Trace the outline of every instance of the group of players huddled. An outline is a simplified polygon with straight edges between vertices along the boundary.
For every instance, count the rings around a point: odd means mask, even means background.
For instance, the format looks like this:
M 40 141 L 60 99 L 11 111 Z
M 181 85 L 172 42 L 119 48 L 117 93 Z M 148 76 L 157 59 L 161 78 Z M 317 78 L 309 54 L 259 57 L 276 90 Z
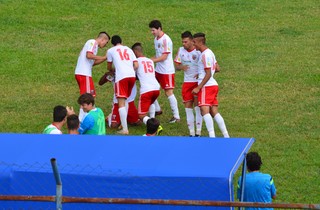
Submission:
M 173 60 L 173 43 L 169 36 L 163 32 L 161 22 L 153 19 L 148 25 L 154 37 L 154 45 L 156 53 L 154 57 L 148 58 L 144 55 L 142 44 L 137 42 L 130 48 L 122 44 L 122 38 L 118 34 L 111 37 L 105 32 L 100 32 L 97 38 L 88 40 L 80 53 L 75 71 L 75 77 L 79 86 L 80 94 L 78 101 L 81 109 L 77 118 L 72 108 L 60 106 L 63 111 L 59 118 L 54 116 L 53 123 L 45 129 L 43 133 L 61 133 L 61 128 L 66 121 L 70 133 L 90 134 L 106 135 L 106 122 L 109 127 L 120 128 L 118 134 L 129 135 L 128 124 L 139 124 L 143 123 L 147 125 L 147 135 L 156 135 L 163 130 L 155 116 L 163 112 L 157 100 L 161 87 L 167 96 L 173 115 L 168 123 L 175 123 L 180 121 L 180 117 L 177 100 L 174 94 L 175 80 L 175 70 L 182 70 L 184 74 L 184 80 L 182 88 L 182 96 L 185 109 L 188 128 L 191 137 L 197 137 L 201 136 L 202 121 L 204 121 L 210 137 L 215 137 L 214 120 L 225 138 L 229 137 L 224 120 L 218 111 L 218 104 L 217 95 L 219 90 L 218 84 L 214 78 L 214 73 L 221 71 L 214 54 L 206 45 L 206 38 L 204 33 L 197 33 L 193 35 L 188 31 L 181 33 L 182 46 Z M 108 81 L 113 83 L 114 93 L 112 112 L 106 118 L 102 110 L 95 106 L 94 100 L 96 95 L 92 75 L 92 67 L 103 62 L 107 60 L 107 71 L 101 78 L 98 85 L 102 85 Z M 112 46 L 107 52 L 105 56 L 97 56 L 98 48 L 104 48 L 111 39 Z M 140 81 L 138 110 L 134 103 L 137 92 L 136 79 Z

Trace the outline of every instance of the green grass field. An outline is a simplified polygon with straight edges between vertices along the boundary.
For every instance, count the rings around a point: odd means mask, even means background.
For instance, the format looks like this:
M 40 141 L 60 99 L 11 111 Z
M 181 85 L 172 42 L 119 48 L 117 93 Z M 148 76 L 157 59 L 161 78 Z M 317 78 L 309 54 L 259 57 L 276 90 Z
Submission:
M 169 0 L 161 2 L 153 0 L 90 1 L 10 0 L 0 0 L 0 39 L 0 77 L 1 99 L 0 132 L 29 133 L 40 133 L 51 120 L 53 107 L 58 104 L 73 106 L 77 112 L 79 107 L 76 102 L 79 94 L 74 75 L 74 71 L 78 55 L 84 44 L 89 38 L 95 38 L 100 31 L 106 31 L 111 35 L 117 34 L 121 36 L 125 45 L 129 46 L 138 41 L 144 44 L 146 56 L 154 56 L 153 37 L 148 28 L 148 23 L 153 19 L 161 20 L 164 30 L 173 40 L 175 53 L 181 44 L 180 35 L 183 31 L 204 32 L 207 36 L 207 44 L 214 52 L 221 67 L 221 72 L 215 76 L 220 86 L 219 100 L 220 104 L 219 108 L 232 137 L 254 137 L 256 141 L 251 150 L 260 152 L 264 163 L 262 171 L 273 175 L 278 192 L 278 202 L 320 203 L 320 72 L 319 68 L 320 14 L 320 0 L 297 1 L 275 0 L 250 1 L 238 0 L 213 1 Z M 178 136 L 188 136 L 188 131 L 185 121 L 185 115 L 180 93 L 183 76 L 181 72 L 177 72 L 175 94 L 178 100 L 182 121 L 178 124 L 168 124 L 171 114 L 168 102 L 162 91 L 159 101 L 165 113 L 159 117 L 165 130 L 163 135 Z M 93 74 L 97 92 L 96 104 L 108 114 L 111 110 L 112 87 L 110 83 L 99 87 L 97 81 L 106 70 L 106 63 L 94 67 Z M 144 134 L 145 127 L 129 127 L 132 136 Z M 98 54 L 104 55 L 107 49 L 101 49 Z M 112 135 L 116 132 L 108 129 L 107 133 Z M 207 134 L 203 125 L 203 135 Z M 221 137 L 217 127 L 216 134 Z

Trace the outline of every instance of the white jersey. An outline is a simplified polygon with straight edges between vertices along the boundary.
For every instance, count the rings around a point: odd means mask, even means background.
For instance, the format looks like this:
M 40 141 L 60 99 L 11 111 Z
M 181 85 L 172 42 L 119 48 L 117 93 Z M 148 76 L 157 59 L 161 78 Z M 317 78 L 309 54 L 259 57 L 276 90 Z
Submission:
M 136 57 L 133 52 L 129 47 L 121 45 L 118 45 L 111 48 L 107 51 L 107 61 L 112 63 L 115 67 L 115 81 L 116 83 L 124 78 L 135 77 L 135 71 L 133 67 L 133 61 L 137 61 Z
M 137 93 L 137 91 L 136 82 L 133 87 L 130 95 L 127 99 L 128 104 L 129 103 L 135 100 L 136 95 Z M 114 93 L 113 99 L 113 103 L 118 103 L 118 101 Z M 114 86 L 114 83 L 113 84 Z
M 154 43 L 154 44 L 156 52 L 156 57 L 160 57 L 163 54 L 168 54 L 168 56 L 166 60 L 156 63 L 156 69 L 155 71 L 162 74 L 174 74 L 175 72 L 175 68 L 174 68 L 172 52 L 173 52 L 173 45 L 172 41 L 168 35 L 164 34 L 163 35 L 163 36 L 158 39 L 155 36 Z
M 137 70 L 137 76 L 139 80 L 140 84 L 140 94 L 147 92 L 156 90 L 160 90 L 160 86 L 158 82 L 155 77 L 154 63 L 151 59 L 144 57 L 139 57 L 138 59 L 139 67 Z
M 75 72 L 76 75 L 81 75 L 88 76 L 92 77 L 92 67 L 94 63 L 94 60 L 90 59 L 89 60 L 86 56 L 87 52 L 89 52 L 95 55 L 97 55 L 98 49 L 98 45 L 95 39 L 89 39 L 85 44 L 79 55 Z
M 62 134 L 62 133 L 57 127 L 52 124 L 48 125 L 44 130 L 43 133 L 46 134 Z
M 186 65 L 190 68 L 189 69 L 184 71 L 184 82 L 197 82 L 198 68 L 198 61 L 200 57 L 201 52 L 194 49 L 191 51 L 186 50 L 184 47 L 180 47 L 176 57 L 174 61 L 178 64 Z
M 198 63 L 198 73 L 199 71 L 198 79 L 198 83 L 199 85 L 202 81 L 206 73 L 205 74 L 205 69 L 210 68 L 211 70 L 211 76 L 210 78 L 204 86 L 209 86 L 218 85 L 218 84 L 214 78 L 213 77 L 213 76 L 215 72 L 216 63 L 217 63 L 214 53 L 209 49 L 208 48 L 202 52 Z

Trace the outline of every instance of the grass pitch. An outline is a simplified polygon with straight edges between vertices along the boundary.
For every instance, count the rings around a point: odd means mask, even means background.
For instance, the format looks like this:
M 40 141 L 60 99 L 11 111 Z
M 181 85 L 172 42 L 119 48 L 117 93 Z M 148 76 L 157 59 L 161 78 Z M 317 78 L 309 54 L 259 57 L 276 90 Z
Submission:
M 290 202 L 319 203 L 320 197 L 320 142 L 320 114 L 319 28 L 320 3 L 316 0 L 300 1 L 236 1 L 232 0 L 220 1 L 186 1 L 170 0 L 160 3 L 156 1 L 78 1 L 74 0 L 66 1 L 33 0 L 23 1 L 1 0 L 0 5 L 0 38 L 0 77 L 1 99 L 0 132 L 31 133 L 39 133 L 51 122 L 52 108 L 58 104 L 74 106 L 77 112 L 78 87 L 74 78 L 74 70 L 79 52 L 86 41 L 91 38 L 95 38 L 98 32 L 106 30 L 110 35 L 119 34 L 123 39 L 124 44 L 129 46 L 138 41 L 143 43 L 146 55 L 150 57 L 154 55 L 153 38 L 149 31 L 148 24 L 152 19 L 160 19 L 163 25 L 163 29 L 173 40 L 175 53 L 181 44 L 180 35 L 183 31 L 204 32 L 207 36 L 207 44 L 215 53 L 222 70 L 215 76 L 220 86 L 219 101 L 219 108 L 232 137 L 254 137 L 256 141 L 251 149 L 260 152 L 264 163 L 262 171 L 273 175 L 278 192 L 278 202 Z M 178 100 L 182 121 L 178 124 L 168 124 L 171 114 L 169 104 L 162 91 L 160 98 L 160 102 L 165 113 L 159 117 L 164 129 L 163 135 L 188 136 L 183 105 L 180 94 L 182 81 L 182 72 L 177 72 L 175 94 Z M 96 104 L 104 110 L 106 115 L 111 111 L 111 84 L 99 87 L 96 82 L 106 70 L 105 63 L 93 69 L 93 77 L 96 84 L 97 95 Z M 146 131 L 142 126 L 137 128 L 129 127 L 131 134 L 140 135 Z M 106 49 L 98 51 L 100 55 L 105 54 Z M 114 131 L 108 129 L 107 133 L 113 135 Z M 221 136 L 220 132 L 216 129 L 217 136 Z M 207 135 L 205 127 L 202 134 Z

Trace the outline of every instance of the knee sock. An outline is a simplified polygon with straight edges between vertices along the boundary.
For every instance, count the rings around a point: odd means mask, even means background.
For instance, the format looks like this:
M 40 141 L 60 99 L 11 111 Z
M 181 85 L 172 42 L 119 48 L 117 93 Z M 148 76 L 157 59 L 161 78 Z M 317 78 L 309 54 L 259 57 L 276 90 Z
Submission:
M 213 120 L 210 114 L 211 113 L 208 113 L 204 115 L 203 118 L 204 121 L 206 125 L 207 131 L 208 129 L 209 137 L 215 137 L 214 127 Z
M 229 138 L 229 136 L 224 120 L 220 114 L 221 113 L 217 113 L 214 117 L 215 122 L 216 121 L 221 132 L 225 138 Z
M 191 108 L 185 108 L 186 113 L 187 123 L 190 135 L 193 136 L 195 135 L 194 124 L 194 118 L 193 109 Z
M 124 131 L 128 131 L 127 120 L 127 114 L 126 107 L 122 107 L 118 109 L 119 111 L 120 118 L 121 124 L 123 128 Z
M 147 124 L 147 121 L 151 118 L 147 116 L 146 115 L 143 119 L 143 123 L 146 124 Z
M 177 101 L 175 96 L 174 95 L 173 93 L 172 95 L 168 97 L 168 98 L 172 112 L 173 112 L 173 116 L 177 119 L 180 119 L 178 107 Z
M 155 111 L 161 111 L 161 108 L 158 101 L 156 99 L 153 104 L 155 105 Z
M 203 117 L 202 119 L 201 111 L 199 106 L 196 106 L 194 107 L 196 119 L 196 134 L 200 136 L 201 135 L 202 125 Z
M 151 104 L 149 108 L 149 114 L 150 118 L 155 118 L 155 105 L 153 104 Z

